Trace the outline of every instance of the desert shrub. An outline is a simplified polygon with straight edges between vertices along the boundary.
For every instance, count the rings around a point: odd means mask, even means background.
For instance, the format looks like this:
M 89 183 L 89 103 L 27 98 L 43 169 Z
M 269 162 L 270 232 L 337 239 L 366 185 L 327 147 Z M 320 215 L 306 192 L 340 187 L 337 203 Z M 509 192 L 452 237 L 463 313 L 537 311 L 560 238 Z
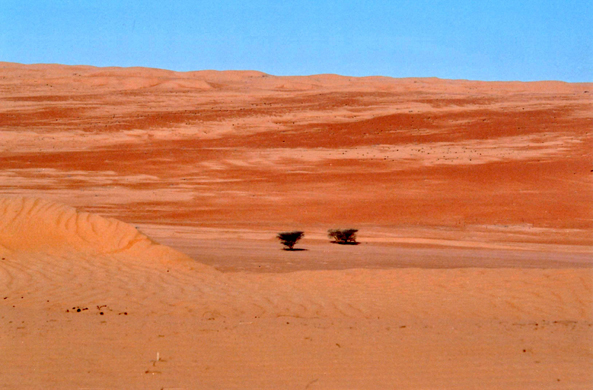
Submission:
M 358 244 L 356 240 L 356 234 L 358 231 L 358 229 L 328 229 L 328 237 L 336 243 L 344 245 L 347 244 L 354 245 Z
M 293 250 L 293 248 L 297 241 L 304 237 L 304 232 L 300 231 L 294 231 L 290 232 L 283 232 L 278 234 L 277 237 L 280 240 L 281 244 L 285 246 L 284 250 Z

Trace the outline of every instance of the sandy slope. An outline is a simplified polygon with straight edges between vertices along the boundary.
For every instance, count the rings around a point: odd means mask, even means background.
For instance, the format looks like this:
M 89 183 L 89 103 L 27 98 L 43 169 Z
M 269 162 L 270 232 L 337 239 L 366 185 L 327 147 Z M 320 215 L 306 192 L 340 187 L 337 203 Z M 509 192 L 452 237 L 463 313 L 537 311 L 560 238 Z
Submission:
M 167 248 L 154 243 L 131 226 L 46 201 L 24 198 L 0 199 L 0 253 L 0 283 L 2 290 L 0 349 L 1 385 L 6 388 L 296 388 L 483 388 L 498 389 L 587 388 L 593 379 L 590 341 L 593 336 L 592 270 L 588 269 L 427 269 L 312 271 L 280 274 L 220 273 Z
M 256 72 L 178 72 L 139 68 L 104 68 L 0 63 L 0 194 L 42 197 L 118 218 L 130 223 L 185 225 L 213 228 L 245 228 L 266 231 L 295 228 L 322 231 L 331 227 L 355 225 L 371 239 L 387 236 L 373 234 L 377 229 L 392 235 L 405 228 L 434 228 L 427 237 L 442 238 L 450 232 L 461 240 L 534 242 L 590 246 L 593 224 L 591 159 L 593 150 L 591 84 L 552 82 L 514 83 L 489 83 L 464 80 L 365 78 L 325 75 L 301 77 L 278 77 Z

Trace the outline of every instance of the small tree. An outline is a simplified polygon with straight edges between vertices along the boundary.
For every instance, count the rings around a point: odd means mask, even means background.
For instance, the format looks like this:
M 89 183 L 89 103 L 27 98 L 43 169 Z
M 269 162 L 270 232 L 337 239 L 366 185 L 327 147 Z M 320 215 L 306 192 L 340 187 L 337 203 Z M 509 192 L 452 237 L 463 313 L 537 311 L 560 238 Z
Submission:
M 304 237 L 304 232 L 300 231 L 295 231 L 291 232 L 283 232 L 278 234 L 277 237 L 280 241 L 282 245 L 286 246 L 287 247 L 283 249 L 285 250 L 293 250 L 293 248 L 297 241 Z
M 328 237 L 336 243 L 344 245 L 348 244 L 353 245 L 359 244 L 356 240 L 356 233 L 359 231 L 356 229 L 328 229 Z

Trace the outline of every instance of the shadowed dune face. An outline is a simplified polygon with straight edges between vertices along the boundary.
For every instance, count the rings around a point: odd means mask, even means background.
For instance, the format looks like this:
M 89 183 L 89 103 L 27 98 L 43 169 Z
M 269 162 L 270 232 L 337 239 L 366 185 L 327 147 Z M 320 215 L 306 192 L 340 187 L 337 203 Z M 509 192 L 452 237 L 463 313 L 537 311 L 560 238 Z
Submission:
M 329 224 L 377 227 L 428 226 L 470 230 L 478 226 L 518 226 L 549 229 L 544 241 L 577 244 L 589 243 L 593 217 L 590 202 L 592 194 L 591 84 L 542 83 L 492 83 L 430 79 L 353 78 L 337 76 L 276 77 L 256 72 L 177 72 L 137 68 L 131 69 L 4 64 L 0 65 L 0 194 L 41 196 L 133 222 L 196 224 L 221 227 L 256 226 L 274 229 L 290 225 L 301 228 Z M 560 233 L 561 229 L 573 229 L 573 234 Z

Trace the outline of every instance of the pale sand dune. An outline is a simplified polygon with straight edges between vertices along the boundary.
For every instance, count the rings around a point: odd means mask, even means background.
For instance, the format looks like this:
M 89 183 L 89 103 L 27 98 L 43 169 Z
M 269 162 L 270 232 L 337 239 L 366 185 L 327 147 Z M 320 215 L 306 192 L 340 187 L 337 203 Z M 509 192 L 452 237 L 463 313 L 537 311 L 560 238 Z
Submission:
M 61 87 L 68 88 L 73 83 L 83 86 L 100 87 L 107 89 L 130 90 L 145 88 L 161 81 L 177 82 L 182 88 L 212 88 L 207 82 L 214 83 L 221 87 L 231 87 L 235 89 L 266 90 L 289 90 L 300 91 L 315 90 L 370 91 L 431 92 L 441 91 L 451 95 L 469 93 L 478 91 L 482 94 L 519 93 L 539 93 L 548 94 L 550 90 L 560 93 L 574 93 L 589 89 L 591 84 L 583 83 L 570 83 L 555 81 L 527 82 L 486 82 L 462 80 L 445 80 L 437 78 L 405 78 L 399 79 L 378 76 L 362 77 L 352 77 L 333 74 L 323 74 L 307 76 L 275 76 L 257 71 L 218 71 L 210 70 L 186 72 L 178 72 L 162 69 L 135 67 L 124 68 L 120 67 L 67 66 L 58 64 L 37 64 L 27 65 L 5 62 L 0 62 L 0 70 L 2 74 L 12 76 L 7 80 L 0 79 L 0 85 L 14 82 L 13 78 L 18 78 L 19 84 L 44 88 L 50 82 L 54 92 Z
M 167 247 L 155 243 L 131 226 L 120 221 L 84 212 L 80 212 L 73 208 L 60 204 L 39 199 L 13 197 L 15 198 L 0 198 L 0 248 L 8 257 L 14 252 L 36 253 L 57 255 L 73 253 L 77 256 L 88 253 L 95 256 L 112 255 L 134 258 L 146 256 L 155 261 L 192 261 L 188 257 Z
M 270 388 L 304 389 L 461 388 L 509 389 L 588 388 L 593 378 L 589 339 L 593 336 L 593 272 L 589 269 L 428 269 L 313 271 L 279 274 L 221 273 L 155 243 L 129 225 L 51 202 L 25 198 L 0 199 L 0 283 L 2 287 L 0 358 L 0 387 L 36 389 L 119 388 L 251 389 Z

